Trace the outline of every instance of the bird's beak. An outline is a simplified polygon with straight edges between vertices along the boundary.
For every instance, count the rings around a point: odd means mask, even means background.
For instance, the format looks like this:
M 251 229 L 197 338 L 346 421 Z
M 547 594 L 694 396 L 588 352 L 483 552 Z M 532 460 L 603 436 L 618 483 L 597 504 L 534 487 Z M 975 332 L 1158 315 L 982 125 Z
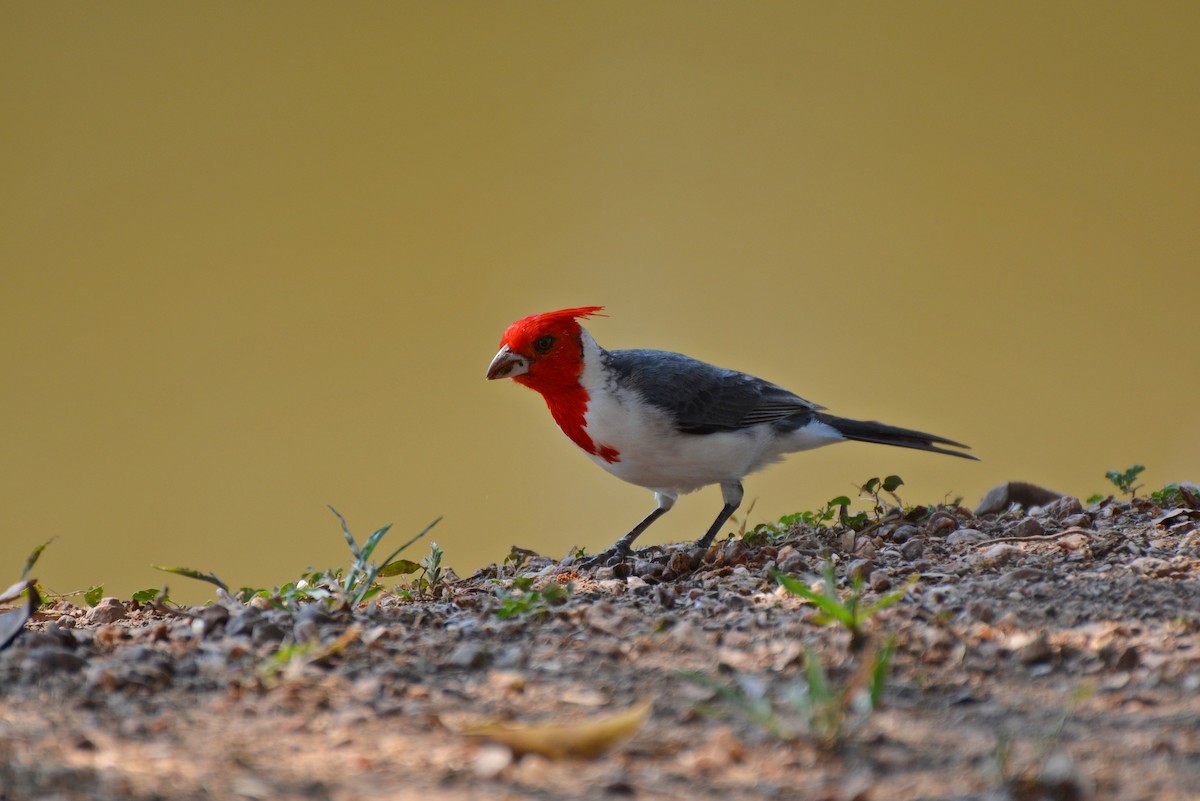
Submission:
M 486 376 L 488 380 L 503 378 L 512 378 L 527 373 L 529 369 L 529 363 L 526 358 L 510 350 L 507 346 L 503 346 L 493 359 L 488 367 Z

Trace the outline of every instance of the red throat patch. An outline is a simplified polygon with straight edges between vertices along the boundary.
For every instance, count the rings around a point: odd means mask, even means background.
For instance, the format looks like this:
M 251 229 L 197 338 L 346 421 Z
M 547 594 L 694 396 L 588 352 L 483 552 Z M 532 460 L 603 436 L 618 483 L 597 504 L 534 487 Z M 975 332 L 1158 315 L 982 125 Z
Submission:
M 610 446 L 602 445 L 598 447 L 586 431 L 586 421 L 585 417 L 590 396 L 582 386 L 578 386 L 576 390 L 557 392 L 553 394 L 543 393 L 544 398 L 553 417 L 560 428 L 574 443 L 586 452 L 602 459 L 609 464 L 619 461 L 619 452 Z
M 552 415 L 562 431 L 583 450 L 610 463 L 619 461 L 619 452 L 609 446 L 596 444 L 586 431 L 586 415 L 590 396 L 579 380 L 584 368 L 581 336 L 582 329 L 578 321 L 598 314 L 603 310 L 603 306 L 585 306 L 532 315 L 514 322 L 506 331 L 500 344 L 530 360 L 528 372 L 514 377 L 514 381 L 537 391 L 543 396 Z

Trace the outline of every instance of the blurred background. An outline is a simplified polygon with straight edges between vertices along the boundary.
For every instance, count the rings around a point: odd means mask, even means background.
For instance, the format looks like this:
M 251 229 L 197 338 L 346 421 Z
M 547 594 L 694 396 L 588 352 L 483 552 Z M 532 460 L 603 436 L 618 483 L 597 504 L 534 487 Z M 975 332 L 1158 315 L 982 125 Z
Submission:
M 604 548 L 654 506 L 650 493 L 605 475 L 559 433 L 539 397 L 516 384 L 483 380 L 504 328 L 519 316 L 569 306 L 606 304 L 610 316 L 588 324 L 602 346 L 668 348 L 767 377 L 841 414 L 927 430 L 972 444 L 981 464 L 857 443 L 801 454 L 746 481 L 750 525 L 816 506 L 873 476 L 900 473 L 906 502 L 963 498 L 973 506 L 988 486 L 1018 478 L 1084 497 L 1111 490 L 1103 472 L 1144 462 L 1147 489 L 1200 477 L 1200 145 L 1200 5 L 1184 3 L 842 4 L 838 3 L 611 2 L 2 4 L 0 19 L 0 586 L 15 581 L 30 549 L 53 536 L 35 574 L 58 593 L 103 583 L 111 595 L 169 583 L 175 599 L 211 599 L 211 587 L 153 571 L 151 563 L 212 570 L 232 585 L 271 586 L 349 560 L 331 503 L 361 536 L 394 522 L 393 546 L 441 514 L 445 519 L 407 555 L 418 560 L 436 540 L 460 574 L 504 557 L 513 543 L 560 557 L 573 545 Z M 712 487 L 686 498 L 642 539 L 649 544 L 699 536 L 722 504 Z

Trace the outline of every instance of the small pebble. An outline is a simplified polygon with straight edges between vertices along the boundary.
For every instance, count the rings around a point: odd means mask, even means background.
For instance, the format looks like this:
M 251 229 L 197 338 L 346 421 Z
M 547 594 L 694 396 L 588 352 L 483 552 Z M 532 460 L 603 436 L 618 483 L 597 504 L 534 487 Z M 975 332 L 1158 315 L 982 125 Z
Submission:
M 1019 557 L 1023 553 L 1020 548 L 1010 543 L 998 543 L 987 548 L 975 555 L 972 561 L 979 567 L 993 567 L 1008 563 Z
M 689 552 L 682 550 L 677 550 L 671 556 L 668 562 L 667 569 L 677 576 L 685 574 L 692 571 L 695 567 L 696 563 Z
M 857 559 L 849 563 L 847 570 L 847 575 L 853 581 L 867 581 L 870 574 L 874 567 L 873 563 L 868 559 Z
M 105 597 L 94 607 L 88 613 L 88 622 L 92 624 L 101 624 L 112 623 L 124 619 L 127 615 L 127 610 L 121 601 L 115 597 Z
M 1056 518 L 1064 521 L 1067 517 L 1080 514 L 1084 511 L 1082 503 L 1078 498 L 1071 496 L 1065 496 L 1047 506 L 1047 510 Z
M 883 592 L 891 588 L 892 582 L 890 575 L 886 570 L 875 570 L 870 573 L 869 582 L 872 590 L 876 592 Z
M 952 516 L 943 512 L 935 513 L 926 526 L 927 531 L 934 536 L 943 536 L 958 528 L 958 521 Z
M 483 668 L 491 663 L 492 655 L 490 651 L 477 643 L 467 641 L 460 643 L 450 654 L 447 659 L 447 663 L 451 666 L 471 670 Z
M 1137 667 L 1141 662 L 1140 656 L 1136 646 L 1130 645 L 1123 649 L 1112 666 L 1117 670 L 1128 671 Z
M 1038 581 L 1045 578 L 1045 572 L 1031 567 L 1018 567 L 1005 574 L 1002 578 L 1003 581 L 1022 582 Z
M 790 574 L 796 574 L 804 571 L 809 567 L 806 560 L 793 546 L 789 545 L 781 549 L 777 556 L 777 566 L 779 571 Z
M 513 763 L 513 753 L 509 747 L 496 744 L 485 744 L 479 748 L 471 761 L 471 770 L 479 779 L 492 780 L 496 779 L 505 768 Z
M 946 539 L 948 545 L 955 546 L 967 543 L 978 542 L 990 539 L 987 535 L 978 530 L 970 528 L 962 528 L 950 534 Z
M 1005 531 L 1005 536 L 1028 537 L 1042 536 L 1045 532 L 1043 526 L 1035 519 L 1031 517 L 1026 517 Z
M 1167 571 L 1168 563 L 1166 560 L 1160 558 L 1147 556 L 1143 556 L 1134 559 L 1128 564 L 1128 568 L 1133 572 L 1144 575 L 1158 575 Z
M 966 613 L 974 619 L 984 623 L 991 623 L 995 618 L 995 608 L 981 601 L 971 601 L 966 608 Z
M 1018 649 L 1016 655 L 1020 662 L 1028 665 L 1047 661 L 1054 655 L 1044 633 L 1039 633 L 1036 637 Z
M 86 659 L 69 650 L 56 647 L 39 647 L 28 652 L 21 664 L 21 672 L 33 675 L 57 671 L 70 672 L 82 669 L 87 663 Z

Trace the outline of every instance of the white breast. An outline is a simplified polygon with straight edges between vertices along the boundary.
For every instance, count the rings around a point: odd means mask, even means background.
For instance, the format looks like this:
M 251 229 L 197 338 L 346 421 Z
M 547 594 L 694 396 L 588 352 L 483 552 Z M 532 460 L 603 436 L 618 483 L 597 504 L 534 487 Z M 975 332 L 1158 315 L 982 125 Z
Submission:
M 590 398 L 585 420 L 588 434 L 598 446 L 609 446 L 619 453 L 618 460 L 610 463 L 597 456 L 591 458 L 607 471 L 628 482 L 673 496 L 725 481 L 735 481 L 778 460 L 788 452 L 817 447 L 844 439 L 838 432 L 822 424 L 812 425 L 781 437 L 767 424 L 736 431 L 705 434 L 678 433 L 666 412 L 646 402 L 630 390 L 614 383 L 600 369 L 600 349 L 585 331 L 583 335 L 585 369 L 580 381 L 588 389 Z

